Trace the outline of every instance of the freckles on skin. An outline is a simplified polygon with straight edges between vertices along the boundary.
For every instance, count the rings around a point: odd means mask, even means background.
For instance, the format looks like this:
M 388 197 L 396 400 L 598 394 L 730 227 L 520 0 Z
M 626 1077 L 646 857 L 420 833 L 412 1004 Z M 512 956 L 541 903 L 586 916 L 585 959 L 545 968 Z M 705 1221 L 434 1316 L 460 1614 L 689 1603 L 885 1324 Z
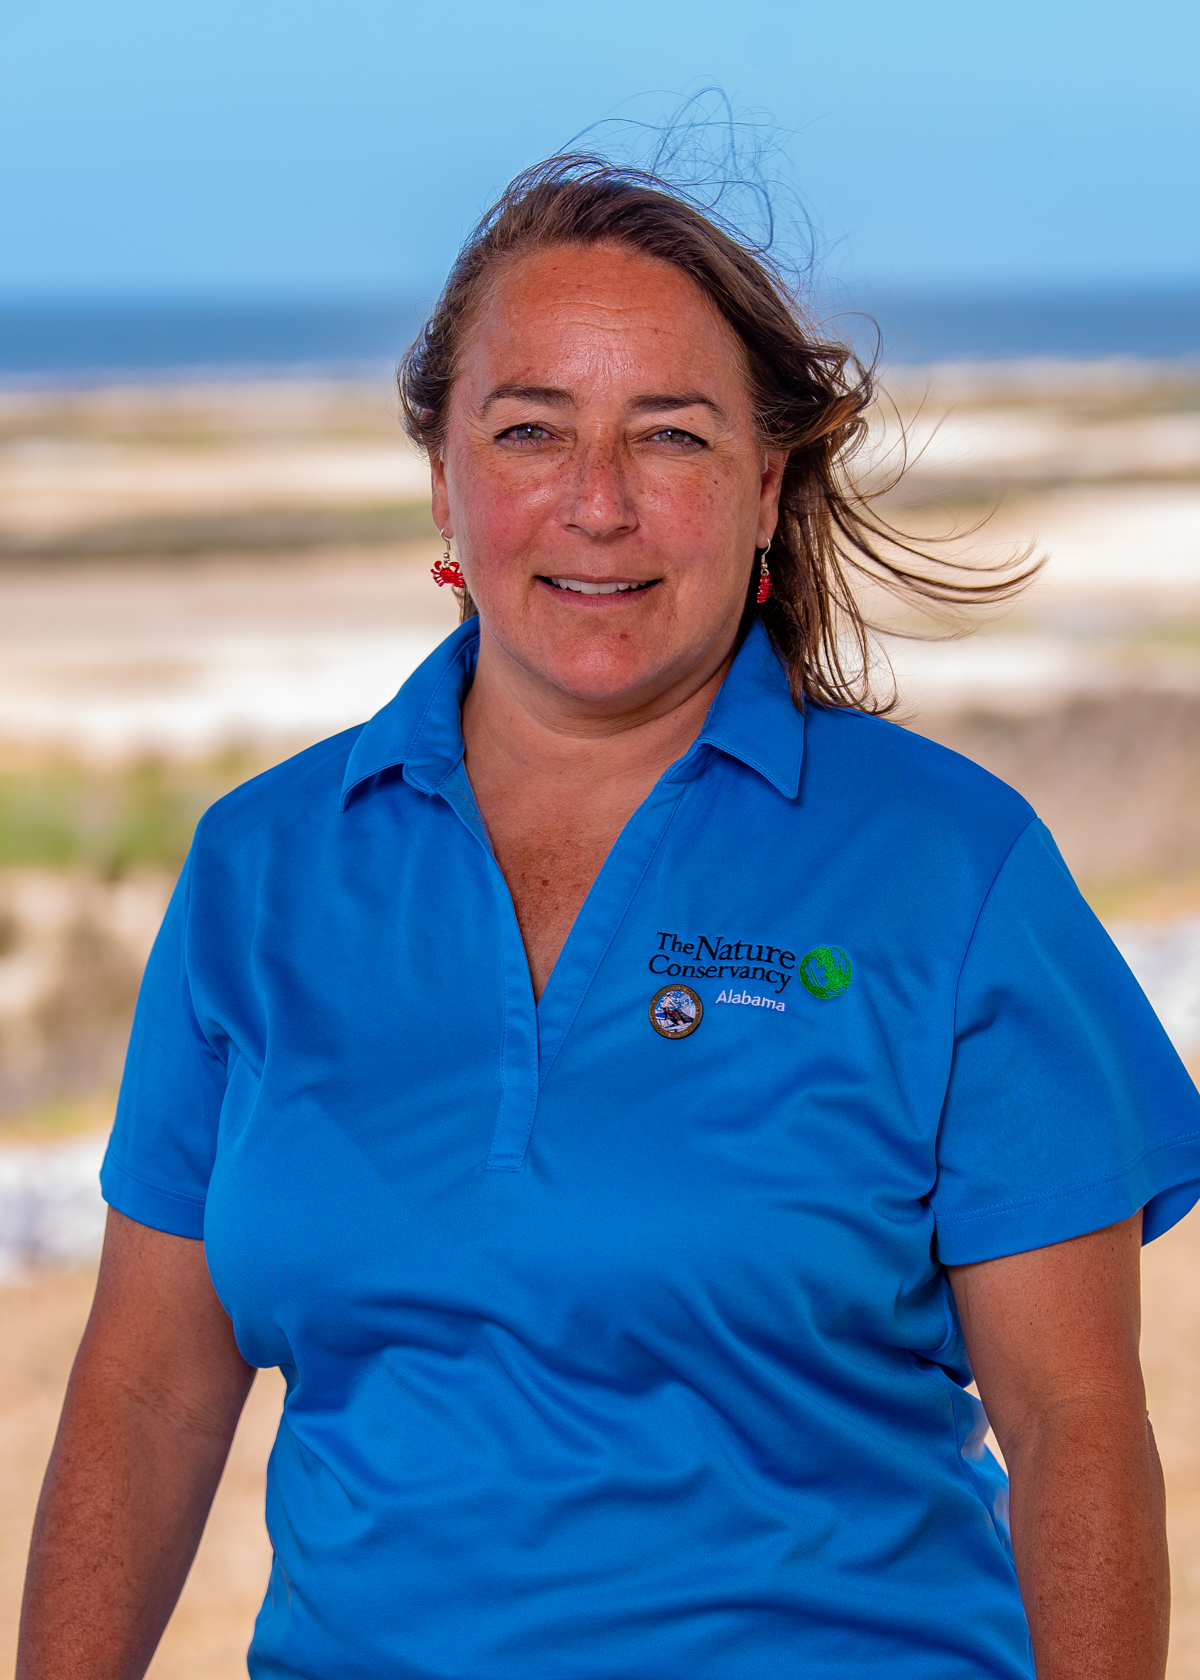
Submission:
M 693 281 L 672 266 L 616 246 L 546 251 L 513 262 L 502 272 L 463 347 L 451 400 L 444 457 L 434 463 L 434 515 L 442 529 L 451 529 L 488 638 L 530 673 L 567 690 L 608 686 L 613 692 L 677 676 L 680 668 L 725 656 L 737 628 L 755 548 L 773 531 L 782 457 L 773 460 L 757 440 L 739 343 Z M 582 594 L 552 586 L 546 579 L 651 585 L 615 594 Z

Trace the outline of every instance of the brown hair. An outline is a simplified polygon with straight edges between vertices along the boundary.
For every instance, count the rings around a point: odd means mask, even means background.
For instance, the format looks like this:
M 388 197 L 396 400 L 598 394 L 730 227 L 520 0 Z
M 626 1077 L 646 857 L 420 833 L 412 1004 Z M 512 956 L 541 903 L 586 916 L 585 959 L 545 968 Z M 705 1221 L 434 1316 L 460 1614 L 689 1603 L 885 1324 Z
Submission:
M 873 369 L 865 367 L 848 347 L 813 332 L 777 266 L 656 176 L 590 155 L 562 155 L 519 174 L 465 242 L 431 316 L 398 367 L 398 382 L 404 422 L 411 439 L 428 449 L 442 445 L 459 348 L 498 265 L 519 254 L 557 246 L 619 242 L 683 270 L 709 298 L 742 343 L 757 426 L 766 446 L 788 451 L 769 563 L 773 587 L 769 601 L 756 607 L 757 563 L 749 568 L 746 621 L 756 610 L 787 669 L 794 701 L 888 711 L 896 700 L 871 695 L 872 627 L 852 586 L 867 579 L 903 599 L 947 608 L 1006 599 L 1029 581 L 1033 568 L 1013 575 L 1013 562 L 971 567 L 918 549 L 872 507 L 881 490 L 856 487 L 846 466 L 867 435 L 865 412 L 875 397 Z M 476 609 L 464 591 L 460 600 L 464 619 Z

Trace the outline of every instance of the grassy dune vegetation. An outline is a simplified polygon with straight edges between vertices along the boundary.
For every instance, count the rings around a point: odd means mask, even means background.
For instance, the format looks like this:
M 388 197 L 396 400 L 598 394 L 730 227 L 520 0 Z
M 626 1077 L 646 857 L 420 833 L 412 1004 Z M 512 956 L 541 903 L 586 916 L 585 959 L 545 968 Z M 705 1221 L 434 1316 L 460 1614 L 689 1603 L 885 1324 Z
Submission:
M 0 762 L 0 868 L 84 869 L 109 882 L 146 868 L 176 872 L 184 860 L 198 816 L 216 799 L 272 762 L 272 755 L 252 748 L 231 748 L 199 761 L 176 761 L 148 756 L 129 763 L 101 766 L 64 756 L 30 757 L 26 763 Z M 0 926 L 0 955 L 5 951 L 5 937 Z

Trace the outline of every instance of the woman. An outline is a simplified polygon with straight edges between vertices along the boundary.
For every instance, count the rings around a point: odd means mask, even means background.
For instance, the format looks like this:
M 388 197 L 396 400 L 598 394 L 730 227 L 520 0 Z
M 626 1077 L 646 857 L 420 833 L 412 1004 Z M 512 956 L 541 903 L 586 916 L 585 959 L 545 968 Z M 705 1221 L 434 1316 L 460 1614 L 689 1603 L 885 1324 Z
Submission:
M 304 753 L 219 802 L 203 821 L 146 976 L 103 1187 L 113 1210 L 95 1307 L 74 1373 L 34 1538 L 20 1670 L 24 1680 L 141 1675 L 185 1577 L 254 1368 L 281 1365 L 289 1387 L 266 1502 L 276 1561 L 249 1659 L 253 1675 L 488 1680 L 730 1680 L 753 1676 L 1162 1677 L 1168 1613 L 1162 1490 L 1137 1361 L 1139 1242 L 1167 1229 L 1200 1194 L 1200 1104 L 1153 1015 L 1020 796 L 962 759 L 857 709 L 838 640 L 852 610 L 844 566 L 887 567 L 877 528 L 839 476 L 868 395 L 838 349 L 810 341 L 765 265 L 663 186 L 592 160 L 563 159 L 523 176 L 472 238 L 400 380 L 409 427 L 428 450 L 448 573 L 464 587 L 465 621 L 371 722 Z M 972 1371 L 1011 1471 L 1011 1542 L 1005 1479 L 986 1449 Z M 897 566 L 892 585 L 956 595 Z

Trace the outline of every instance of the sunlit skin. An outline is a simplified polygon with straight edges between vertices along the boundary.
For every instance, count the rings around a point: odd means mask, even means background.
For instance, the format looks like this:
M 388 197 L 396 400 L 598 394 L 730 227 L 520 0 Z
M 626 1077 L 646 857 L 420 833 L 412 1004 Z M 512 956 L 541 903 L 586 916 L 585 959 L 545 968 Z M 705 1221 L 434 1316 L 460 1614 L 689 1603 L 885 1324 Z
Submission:
M 722 673 L 730 656 L 757 548 L 765 547 L 774 531 L 784 454 L 765 449 L 756 434 L 739 342 L 713 306 L 682 271 L 619 246 L 555 249 L 516 260 L 503 270 L 459 357 L 443 454 L 433 460 L 433 512 L 440 529 L 451 537 L 481 616 L 478 693 L 499 684 L 540 715 L 565 727 L 612 731 L 668 710 Z M 636 593 L 583 596 L 555 588 L 547 579 L 645 585 Z
M 617 245 L 553 249 L 511 262 L 501 273 L 465 340 L 452 393 L 444 452 L 432 458 L 433 517 L 455 546 L 481 616 L 477 674 L 462 711 L 467 770 L 522 929 L 535 995 L 540 996 L 576 915 L 620 830 L 666 768 L 690 747 L 730 663 L 758 547 L 765 547 L 774 530 L 785 455 L 765 449 L 756 432 L 739 341 L 695 284 L 680 270 Z M 636 585 L 623 593 L 580 594 L 561 584 Z

